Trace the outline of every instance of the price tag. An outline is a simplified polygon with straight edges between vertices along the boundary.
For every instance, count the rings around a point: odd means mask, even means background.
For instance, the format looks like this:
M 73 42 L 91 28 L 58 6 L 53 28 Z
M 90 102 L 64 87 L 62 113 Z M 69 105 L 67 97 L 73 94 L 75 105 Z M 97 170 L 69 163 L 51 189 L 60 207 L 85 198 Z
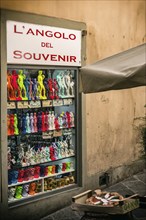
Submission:
M 71 135 L 73 133 L 72 130 L 73 129 L 64 129 L 63 131 L 63 135 Z
M 29 104 L 29 108 L 40 108 L 41 106 L 41 102 L 39 101 L 30 101 Z
M 53 106 L 62 106 L 63 104 L 63 100 L 61 99 L 57 99 L 59 100 L 53 100 Z
M 53 131 L 48 131 L 46 132 L 42 132 L 42 138 L 45 139 L 49 139 L 53 138 Z
M 63 102 L 64 105 L 71 105 L 73 102 L 73 100 L 71 99 L 64 99 Z
M 7 109 L 15 109 L 16 107 L 16 106 L 15 102 L 7 102 Z
M 52 106 L 52 100 L 43 100 L 42 103 L 42 107 L 47 107 Z
M 23 102 L 25 101 L 21 101 L 17 103 L 17 105 L 19 109 L 24 108 L 22 109 L 26 108 L 29 108 L 29 105 L 27 101 Z
M 53 135 L 54 137 L 58 137 L 62 136 L 62 130 L 55 130 Z

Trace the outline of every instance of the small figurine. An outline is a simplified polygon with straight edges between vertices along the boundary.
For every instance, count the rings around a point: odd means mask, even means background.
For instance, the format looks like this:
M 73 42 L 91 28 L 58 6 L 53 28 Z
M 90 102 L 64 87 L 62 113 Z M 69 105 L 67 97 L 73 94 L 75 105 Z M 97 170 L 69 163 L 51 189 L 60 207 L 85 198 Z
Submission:
M 67 125 L 68 128 L 71 128 L 71 119 L 70 112 L 67 111 L 66 113 Z
M 69 148 L 68 144 L 66 140 L 64 140 L 63 143 L 64 147 L 64 151 L 65 157 L 68 157 L 69 155 Z
M 54 159 L 57 160 L 58 158 L 58 148 L 55 143 L 54 141 L 52 144 L 52 145 L 54 149 Z
M 22 195 L 23 197 L 27 197 L 28 195 L 29 188 L 29 184 L 24 184 L 23 186 Z
M 58 154 L 58 159 L 62 158 L 61 153 L 61 145 L 59 141 L 57 142 L 56 142 Z
M 26 90 L 26 95 L 29 101 L 30 99 L 31 101 L 30 90 L 30 78 L 28 77 L 26 77 L 24 81 L 24 85 Z
M 59 120 L 58 122 L 58 117 L 55 117 L 54 123 L 55 125 L 55 129 L 58 130 L 60 129 Z
M 75 182 L 75 177 L 74 176 L 70 174 L 69 177 L 69 183 L 72 184 Z
M 30 113 L 30 132 L 32 133 L 36 132 L 34 130 L 34 117 L 33 113 Z
M 30 133 L 31 132 L 30 125 L 30 117 L 28 112 L 26 115 L 26 133 Z
M 70 112 L 70 119 L 71 127 L 74 127 L 75 125 L 74 120 L 75 122 L 74 117 L 74 113 L 72 112 Z
M 13 182 L 13 174 L 12 170 L 8 170 L 8 183 L 10 186 Z
M 52 166 L 50 166 L 52 165 L 48 166 L 48 175 L 52 174 Z
M 29 96 L 30 100 L 34 100 L 33 93 L 33 87 L 32 89 L 33 85 L 33 81 L 30 77 L 29 79 Z
M 19 134 L 18 125 L 18 121 L 17 114 L 14 114 L 14 134 L 17 135 Z
M 30 169 L 29 167 L 29 180 L 35 179 L 34 178 L 34 176 L 35 168 L 31 167 Z
M 66 163 L 64 163 L 66 162 L 62 163 L 62 171 L 66 171 Z
M 35 111 L 34 113 L 34 117 L 33 115 L 34 119 L 33 117 L 34 129 L 35 134 L 37 131 L 38 133 L 37 122 L 37 116 Z
M 63 117 L 62 119 L 61 115 L 59 115 L 58 118 L 59 127 L 62 128 L 63 126 Z
M 21 199 L 22 197 L 22 190 L 23 190 L 22 186 L 16 186 L 15 197 L 17 199 Z
M 45 131 L 48 131 L 49 130 L 48 117 L 48 112 L 45 112 L 45 119 L 44 117 L 45 122 L 44 123 L 45 127 Z
M 54 189 L 53 188 L 53 178 L 48 178 L 47 184 L 48 182 L 47 187 L 47 189 L 50 190 Z
M 54 147 L 52 146 L 48 147 L 50 148 L 50 158 L 52 161 L 55 160 L 54 151 Z
M 44 176 L 48 176 L 48 168 L 47 165 L 44 169 Z
M 18 182 L 23 182 L 24 170 L 25 169 L 22 169 L 18 170 Z
M 54 99 L 58 99 L 59 97 L 58 92 L 59 92 L 57 80 L 55 79 L 53 79 L 53 83 L 54 93 Z
M 11 152 L 11 148 L 9 147 L 8 146 L 7 151 L 8 165 L 8 169 L 11 169 L 11 161 L 12 157 Z
M 40 168 L 41 167 L 37 166 L 33 169 L 35 169 L 34 172 L 34 178 L 39 178 L 40 176 Z
M 67 89 L 66 88 L 67 94 L 67 96 L 70 96 L 71 82 L 70 71 L 67 71 L 67 75 L 66 73 L 65 76 L 64 76 Z
M 41 132 L 42 130 L 42 116 L 41 112 L 38 112 L 37 119 L 37 124 L 38 132 Z
M 12 88 L 13 86 L 15 100 L 19 100 L 17 101 L 22 100 L 21 96 L 21 92 L 19 87 L 18 84 L 17 79 L 18 81 L 18 76 L 15 70 L 14 71 L 13 69 L 11 78 L 11 82 Z
M 42 192 L 42 181 L 40 180 L 36 182 L 36 187 L 35 192 L 38 193 Z
M 67 87 L 65 83 L 64 74 L 65 73 L 61 72 L 57 75 L 56 79 L 59 87 L 58 89 L 58 91 L 59 89 L 58 94 L 60 98 L 64 98 L 66 95 Z
M 23 122 L 22 118 L 22 114 L 20 113 L 17 114 L 18 124 L 18 128 L 20 135 L 22 133 L 23 123 L 21 122 Z
M 44 84 L 46 92 L 46 96 L 48 100 L 49 98 L 49 90 L 48 79 L 46 77 L 44 80 Z
M 45 173 L 44 174 L 45 168 L 45 166 L 44 165 L 40 165 L 40 176 L 43 177 L 44 177 Z
M 50 78 L 48 81 L 49 93 L 49 97 L 52 101 L 54 98 L 54 91 L 53 84 L 53 80 Z
M 52 174 L 55 174 L 56 166 L 54 165 L 52 165 Z
M 66 162 L 66 170 L 69 171 L 71 166 L 71 162 Z
M 45 120 L 45 114 L 46 113 L 42 112 L 42 132 L 45 132 L 46 131 Z
M 10 201 L 14 200 L 15 192 L 15 187 L 12 187 L 8 189 L 8 201 Z
M 57 163 L 55 172 L 58 173 L 62 172 L 62 164 L 58 164 Z
M 47 179 L 45 179 L 44 182 L 44 191 L 47 191 L 47 186 L 48 182 L 47 184 Z
M 16 170 L 12 170 L 12 184 L 14 184 L 18 182 L 18 171 Z
M 69 185 L 70 184 L 70 180 L 68 176 L 64 176 L 65 184 L 65 185 Z
M 13 135 L 14 135 L 14 114 L 10 114 L 10 134 Z
M 7 135 L 11 135 L 11 125 L 10 118 L 10 114 L 7 114 Z
M 22 119 L 22 134 L 26 134 L 26 117 L 24 113 L 23 112 Z
M 48 146 L 46 146 L 45 149 L 46 155 L 45 153 L 46 156 L 45 162 L 46 160 L 46 162 L 50 161 L 50 150 Z
M 11 100 L 15 100 L 15 95 L 14 90 L 11 83 L 12 79 L 12 77 L 9 71 L 7 73 L 7 89 L 8 99 Z
M 23 175 L 24 181 L 28 181 L 29 179 L 29 169 L 28 168 L 24 170 L 24 177 Z
M 38 80 L 38 85 L 37 90 L 39 98 L 40 99 L 47 99 L 46 94 L 45 85 L 44 87 L 43 81 L 45 77 L 45 75 L 44 75 L 42 70 L 39 70 L 38 73 L 37 82 Z
M 32 95 L 33 99 L 31 100 L 37 100 L 38 96 L 37 98 L 37 79 L 35 78 L 33 78 L 31 79 L 32 83 Z
M 55 116 L 53 110 L 52 112 L 51 116 L 50 120 L 51 118 L 50 124 L 51 130 L 54 130 L 55 128 Z
M 18 75 L 18 79 L 17 80 L 20 90 L 20 96 L 22 100 L 28 100 L 28 99 L 25 86 L 24 81 L 26 78 L 26 76 L 23 72 L 23 70 L 19 70 Z

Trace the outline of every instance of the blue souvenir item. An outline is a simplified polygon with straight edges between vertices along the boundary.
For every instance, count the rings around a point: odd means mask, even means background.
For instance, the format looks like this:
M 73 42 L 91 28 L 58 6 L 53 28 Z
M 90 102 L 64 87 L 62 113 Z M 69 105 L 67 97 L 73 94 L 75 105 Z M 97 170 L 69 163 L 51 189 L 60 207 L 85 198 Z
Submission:
M 41 112 L 38 112 L 37 119 L 37 124 L 38 132 L 41 132 L 42 130 L 42 116 Z
M 23 112 L 22 119 L 22 134 L 26 134 L 26 117 L 24 113 Z
M 37 100 L 37 79 L 35 78 L 30 79 L 32 80 L 32 95 L 34 100 Z
M 26 95 L 29 101 L 30 99 L 31 101 L 30 90 L 30 78 L 26 77 L 25 81 L 24 79 L 24 83 L 26 90 Z

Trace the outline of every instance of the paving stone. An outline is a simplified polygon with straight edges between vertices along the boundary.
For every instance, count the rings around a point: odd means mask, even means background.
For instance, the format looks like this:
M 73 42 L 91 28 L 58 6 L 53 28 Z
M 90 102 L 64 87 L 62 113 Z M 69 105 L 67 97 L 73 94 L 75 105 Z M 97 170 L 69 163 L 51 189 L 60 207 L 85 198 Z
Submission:
M 125 195 L 132 195 L 133 193 L 132 189 L 127 188 L 124 184 L 123 186 L 123 183 L 119 183 L 115 185 L 110 187 L 106 188 L 106 191 L 114 192 L 118 192 L 120 194 L 124 196 Z
M 134 175 L 135 178 L 141 181 L 146 184 L 146 172 L 142 173 L 141 173 Z
M 139 194 L 141 196 L 145 196 L 146 194 L 146 183 L 145 185 L 142 181 L 138 181 L 138 180 L 134 182 L 132 181 L 127 182 L 123 183 L 123 184 L 127 186 L 127 188 L 132 189 L 133 192 Z
M 51 214 L 51 215 L 48 216 L 48 218 L 44 218 L 41 220 L 79 220 L 81 219 L 81 215 L 77 212 L 73 211 L 70 206 L 68 207 L 67 207 L 56 212 Z

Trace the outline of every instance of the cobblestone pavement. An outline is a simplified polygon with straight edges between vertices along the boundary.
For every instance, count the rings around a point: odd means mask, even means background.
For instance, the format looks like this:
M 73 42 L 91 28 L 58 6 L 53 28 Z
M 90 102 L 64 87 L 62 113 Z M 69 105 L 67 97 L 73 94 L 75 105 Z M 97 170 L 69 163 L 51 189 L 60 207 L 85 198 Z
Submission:
M 41 219 L 42 220 L 88 220 L 131 220 L 146 220 L 146 209 L 141 208 L 137 209 L 132 212 L 132 217 L 128 216 L 129 215 L 115 216 L 104 215 L 88 216 L 89 217 L 83 215 L 85 214 L 83 212 L 79 212 L 81 213 L 72 210 L 71 206 L 69 206 L 57 211 L 58 212 L 52 213 L 52 214 Z M 143 197 L 146 196 L 146 171 L 137 174 L 121 182 L 107 188 L 105 189 L 108 191 L 115 191 L 123 195 L 131 195 L 137 193 L 138 195 Z

